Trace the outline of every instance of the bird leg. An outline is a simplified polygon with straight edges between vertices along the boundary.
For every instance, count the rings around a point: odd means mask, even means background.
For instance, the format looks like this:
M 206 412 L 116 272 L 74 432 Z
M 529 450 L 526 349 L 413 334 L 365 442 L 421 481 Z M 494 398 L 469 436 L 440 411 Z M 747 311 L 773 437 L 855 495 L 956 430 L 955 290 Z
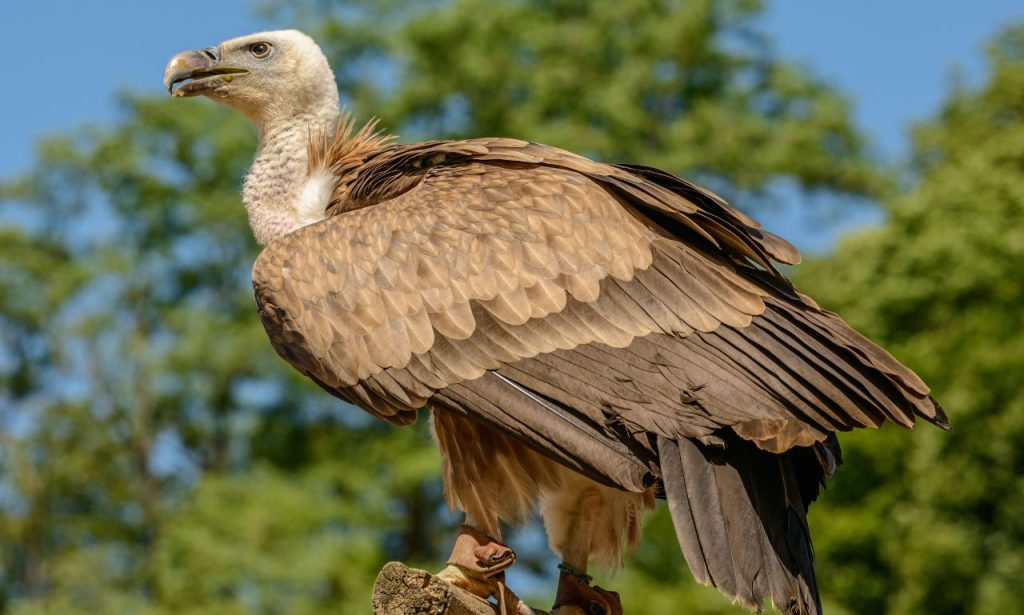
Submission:
M 509 547 L 467 523 L 460 527 L 460 531 L 448 561 L 448 566 L 436 575 L 439 578 L 484 599 L 494 596 L 498 603 L 501 615 L 525 615 L 531 611 L 505 584 L 505 571 L 514 564 L 516 557 L 515 552 Z
M 462 525 L 451 554 L 447 562 L 449 566 L 438 575 L 448 580 L 447 576 L 466 577 L 470 580 L 472 585 L 486 585 L 489 589 L 492 578 L 502 573 L 513 564 L 516 558 L 514 551 L 506 545 L 469 525 Z M 489 595 L 489 592 L 475 591 L 469 587 L 462 587 L 478 595 Z
M 555 603 L 551 613 L 555 615 L 624 615 L 618 593 L 590 584 L 590 576 L 571 569 L 563 565 L 561 569 Z
M 552 615 L 622 615 L 623 611 L 618 594 L 590 584 L 592 579 L 586 572 L 590 556 L 596 521 L 604 501 L 597 489 L 590 487 L 582 491 L 571 513 L 564 539 L 558 547 L 564 563 L 559 565 L 560 576 Z

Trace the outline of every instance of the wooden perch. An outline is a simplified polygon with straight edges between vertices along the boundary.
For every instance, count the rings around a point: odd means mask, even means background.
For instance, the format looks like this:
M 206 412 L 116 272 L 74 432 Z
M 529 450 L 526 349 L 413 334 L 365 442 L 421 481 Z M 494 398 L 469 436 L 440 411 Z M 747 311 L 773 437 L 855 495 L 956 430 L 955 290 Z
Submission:
M 380 572 L 375 582 L 373 594 L 374 615 L 497 615 L 498 611 L 497 607 L 468 592 L 444 582 L 425 571 L 411 568 L 400 562 L 389 562 Z M 533 610 L 533 615 L 548 615 L 545 611 Z

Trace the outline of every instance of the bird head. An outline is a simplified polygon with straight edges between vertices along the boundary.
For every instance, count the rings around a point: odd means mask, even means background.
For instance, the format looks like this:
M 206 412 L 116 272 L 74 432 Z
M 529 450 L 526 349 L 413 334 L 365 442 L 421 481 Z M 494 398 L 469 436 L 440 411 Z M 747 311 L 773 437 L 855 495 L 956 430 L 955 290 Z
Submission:
M 174 97 L 205 96 L 245 113 L 258 126 L 266 126 L 276 120 L 315 113 L 322 109 L 337 110 L 338 95 L 333 73 L 325 56 L 312 38 L 296 30 L 282 30 L 252 34 L 232 39 L 211 47 L 181 52 L 171 58 L 165 69 L 164 84 Z

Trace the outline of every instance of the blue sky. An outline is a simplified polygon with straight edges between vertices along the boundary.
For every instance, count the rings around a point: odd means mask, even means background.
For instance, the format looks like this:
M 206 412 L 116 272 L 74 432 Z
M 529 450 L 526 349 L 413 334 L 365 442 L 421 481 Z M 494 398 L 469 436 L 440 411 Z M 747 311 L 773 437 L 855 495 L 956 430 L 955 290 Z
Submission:
M 160 94 L 163 65 L 172 53 L 183 49 L 209 45 L 240 34 L 292 25 L 260 21 L 247 0 L 176 0 L 172 2 L 111 1 L 87 2 L 6 2 L 0 29 L 5 51 L 0 56 L 0 113 L 3 145 L 0 149 L 0 178 L 24 170 L 31 163 L 33 142 L 41 135 L 72 131 L 88 122 L 103 123 L 116 119 L 115 92 L 121 88 Z M 976 0 L 969 3 L 946 0 L 861 0 L 855 1 L 779 0 L 769 3 L 763 22 L 782 56 L 800 62 L 839 87 L 855 100 L 855 116 L 882 156 L 893 160 L 905 152 L 907 124 L 932 114 L 946 95 L 954 67 L 971 83 L 982 77 L 984 41 L 1010 20 L 1024 21 L 1024 1 Z M 818 249 L 829 244 L 838 229 L 871 217 L 853 217 L 830 229 L 811 226 L 792 210 L 763 215 L 766 226 L 795 238 L 800 247 Z
M 955 2 L 948 0 L 872 0 L 840 1 L 784 0 L 769 3 L 764 24 L 782 55 L 807 65 L 818 75 L 837 85 L 854 100 L 857 120 L 884 155 L 895 156 L 905 152 L 907 128 L 910 121 L 923 119 L 934 112 L 945 98 L 954 70 L 970 83 L 977 83 L 984 75 L 984 47 L 987 40 L 1008 23 L 1024 21 L 1024 2 L 1007 0 L 974 0 L 970 2 Z

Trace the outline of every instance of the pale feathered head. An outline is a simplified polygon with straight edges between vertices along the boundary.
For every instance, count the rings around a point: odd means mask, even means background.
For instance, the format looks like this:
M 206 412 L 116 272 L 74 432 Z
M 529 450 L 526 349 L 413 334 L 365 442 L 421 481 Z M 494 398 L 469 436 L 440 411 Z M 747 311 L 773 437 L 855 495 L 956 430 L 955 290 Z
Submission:
M 229 40 L 206 49 L 184 51 L 171 58 L 165 70 L 164 84 L 173 95 L 185 97 L 203 95 L 243 112 L 258 125 L 264 126 L 278 119 L 317 113 L 322 109 L 337 110 L 338 95 L 333 73 L 325 56 L 312 38 L 296 30 L 282 30 L 253 34 Z

